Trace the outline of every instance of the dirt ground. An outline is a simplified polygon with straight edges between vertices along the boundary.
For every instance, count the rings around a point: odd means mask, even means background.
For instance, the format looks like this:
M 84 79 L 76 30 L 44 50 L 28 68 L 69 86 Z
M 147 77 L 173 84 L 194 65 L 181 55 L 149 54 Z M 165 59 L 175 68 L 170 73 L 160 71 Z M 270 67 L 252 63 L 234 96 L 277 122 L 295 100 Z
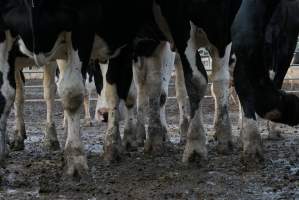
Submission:
M 178 145 L 178 111 L 176 101 L 171 98 L 167 104 L 167 113 L 171 143 L 168 143 L 162 156 L 154 157 L 144 154 L 142 148 L 135 152 L 124 153 L 123 158 L 119 163 L 108 165 L 101 158 L 106 124 L 93 123 L 92 127 L 82 127 L 82 137 L 88 159 L 89 169 L 89 176 L 80 181 L 72 180 L 64 175 L 63 157 L 62 152 L 47 152 L 42 144 L 45 115 L 45 102 L 25 102 L 25 118 L 27 134 L 26 146 L 24 151 L 18 152 L 11 152 L 5 166 L 0 169 L 0 199 L 92 199 L 126 199 L 130 200 L 137 199 L 143 200 L 148 199 L 158 200 L 163 199 L 233 199 L 299 199 L 299 136 L 298 129 L 285 126 L 282 126 L 284 140 L 267 140 L 268 133 L 265 127 L 265 122 L 261 122 L 260 128 L 262 133 L 265 153 L 265 162 L 254 168 L 245 168 L 240 159 L 240 146 L 238 140 L 239 130 L 237 120 L 236 104 L 231 106 L 235 147 L 233 153 L 225 156 L 217 154 L 213 137 L 213 99 L 208 97 L 204 101 L 204 121 L 209 137 L 209 158 L 207 162 L 184 165 L 181 161 L 183 146 Z M 61 104 L 57 102 L 55 108 L 55 119 L 61 146 L 65 140 L 61 123 L 63 115 Z M 26 88 L 26 99 L 42 99 L 42 88 Z M 8 122 L 8 130 L 10 137 L 14 131 L 14 117 L 12 112 Z M 40 81 L 32 81 L 26 84 L 40 84 Z M 91 112 L 94 112 L 95 102 L 92 102 Z M 173 96 L 173 90 L 169 93 Z

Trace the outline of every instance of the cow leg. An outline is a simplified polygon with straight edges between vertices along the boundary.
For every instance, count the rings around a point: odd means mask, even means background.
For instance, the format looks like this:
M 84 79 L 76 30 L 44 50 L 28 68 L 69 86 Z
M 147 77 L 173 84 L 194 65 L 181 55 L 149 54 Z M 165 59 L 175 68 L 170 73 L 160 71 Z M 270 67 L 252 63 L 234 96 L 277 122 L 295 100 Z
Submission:
M 109 60 L 109 64 L 108 69 L 106 76 L 107 83 L 106 88 L 106 97 L 108 105 L 108 128 L 106 133 L 104 149 L 104 159 L 109 162 L 121 159 L 122 148 L 123 150 L 121 140 L 119 129 L 119 105 L 120 99 L 129 101 L 129 93 L 130 87 L 132 83 L 133 78 L 132 63 L 132 51 L 129 45 L 123 48 L 118 56 L 114 58 Z
M 160 113 L 161 99 L 164 99 L 166 100 L 166 94 L 161 98 L 162 93 L 162 82 L 161 77 L 163 64 L 164 66 L 163 60 L 167 54 L 169 50 L 169 43 L 164 42 L 159 45 L 151 57 L 143 58 L 145 66 L 148 68 L 147 73 L 147 79 L 149 103 L 148 115 L 149 119 L 148 128 L 148 136 L 146 139 L 145 148 L 145 152 L 150 152 L 160 154 L 163 149 L 163 144 L 166 139 L 167 133 L 167 128 L 163 124 L 161 120 Z
M 16 71 L 15 69 L 16 92 L 15 100 L 14 104 L 15 108 L 16 128 L 13 140 L 11 141 L 10 146 L 11 150 L 15 151 L 19 151 L 24 149 L 24 141 L 26 138 L 26 133 L 24 119 L 24 83 L 21 76 L 22 71 L 17 69 Z
M 146 138 L 145 117 L 145 109 L 147 108 L 148 104 L 148 98 L 146 81 L 147 69 L 144 65 L 143 59 L 139 59 L 139 62 L 133 65 L 133 69 L 134 73 L 133 73 L 135 85 L 136 85 L 137 97 L 137 114 L 136 131 L 137 146 L 142 146 L 144 145 L 144 141 Z
M 229 62 L 231 47 L 230 43 L 226 48 L 225 55 L 221 58 L 219 55 L 218 50 L 214 49 L 214 47 L 211 53 L 213 59 L 212 74 L 212 94 L 215 100 L 215 115 L 214 120 L 215 132 L 216 130 L 215 136 L 218 142 L 217 148 L 220 153 L 227 154 L 232 148 L 232 129 L 230 120 L 229 116 L 229 112 L 228 108 L 229 104 L 228 102 L 230 93 L 229 92 L 230 79 L 229 72 Z
M 7 37 L 9 36 L 4 33 L 5 32 L 0 32 L 0 105 L 0 159 L 0 163 L 2 163 L 5 159 L 8 153 L 8 137 L 6 131 L 7 119 L 9 115 L 11 108 L 13 105 L 15 97 L 16 87 L 15 78 L 14 65 L 9 65 L 8 62 L 8 54 L 10 47 Z
M 59 72 L 60 72 L 59 76 L 59 80 L 60 80 L 60 78 L 64 76 L 64 70 L 68 68 L 67 67 L 68 64 L 66 60 L 58 59 L 60 60 L 56 60 L 57 64 L 57 65 L 59 68 Z M 68 130 L 67 132 L 68 128 L 67 119 L 66 117 L 67 113 L 66 115 L 66 110 L 64 109 L 63 117 L 62 126 L 64 129 L 64 134 L 65 138 L 67 138 Z M 57 82 L 59 83 L 59 81 Z
M 84 87 L 83 80 L 81 72 L 81 68 L 82 64 L 79 58 L 78 53 L 73 50 L 70 53 L 70 59 L 68 65 L 58 65 L 61 73 L 60 79 L 58 85 L 58 92 L 61 98 L 64 109 L 67 122 L 67 136 L 65 145 L 64 149 L 64 153 L 66 164 L 66 173 L 69 175 L 82 175 L 88 168 L 87 161 L 81 141 L 80 134 L 80 106 L 82 105 L 84 93 Z
M 179 55 L 176 55 L 175 64 L 175 69 L 176 77 L 175 82 L 176 96 L 179 108 L 180 119 L 179 120 L 179 125 L 180 137 L 181 135 L 180 141 L 182 144 L 186 142 L 187 135 L 189 124 L 189 107 L 188 96 L 185 84 L 183 68 L 182 65 Z
M 136 150 L 138 146 L 137 143 L 135 121 L 136 116 L 135 113 L 136 95 L 134 94 L 136 89 L 135 89 L 133 81 L 132 83 L 129 95 L 126 100 L 125 104 L 126 110 L 126 115 L 123 141 L 123 145 L 126 149 L 127 150 Z
M 85 89 L 84 98 L 83 100 L 84 110 L 85 115 L 84 120 L 84 126 L 88 127 L 92 126 L 90 111 L 90 91 L 87 89 Z
M 121 139 L 119 129 L 119 113 L 118 109 L 119 105 L 119 98 L 117 92 L 117 88 L 116 84 L 113 84 L 107 83 L 106 94 L 105 94 L 108 101 L 108 128 L 106 132 L 104 151 L 104 158 L 105 160 L 110 162 L 111 161 L 119 160 L 122 149 L 121 146 Z
M 238 64 L 238 59 L 237 64 L 234 73 L 234 80 L 236 92 L 237 92 L 242 109 L 242 124 L 240 136 L 242 142 L 243 148 L 243 154 L 242 158 L 245 164 L 249 164 L 253 162 L 251 161 L 258 162 L 263 160 L 263 152 L 262 141 L 261 137 L 259 133 L 258 124 L 256 118 L 254 103 L 255 102 L 254 97 L 254 91 L 249 82 L 247 78 L 248 74 L 246 74 L 246 70 L 243 67 L 242 63 Z
M 181 48 L 179 50 L 181 61 L 183 65 L 186 88 L 188 93 L 190 104 L 190 121 L 185 149 L 183 155 L 183 162 L 188 162 L 199 156 L 200 159 L 205 160 L 207 159 L 206 134 L 202 121 L 202 115 L 201 102 L 206 92 L 208 81 L 207 74 L 203 65 L 199 54 L 197 50 L 199 46 L 196 42 L 198 32 L 196 27 L 191 23 L 190 36 L 187 42 L 187 46 L 183 53 Z
M 59 150 L 60 148 L 59 141 L 58 141 L 56 129 L 54 120 L 53 119 L 53 113 L 54 109 L 55 97 L 57 87 L 55 81 L 55 76 L 57 67 L 56 63 L 52 63 L 50 64 L 45 66 L 44 69 L 44 77 L 43 81 L 44 91 L 44 98 L 46 102 L 47 110 L 47 116 L 46 123 L 44 140 L 44 144 L 48 149 L 53 150 Z

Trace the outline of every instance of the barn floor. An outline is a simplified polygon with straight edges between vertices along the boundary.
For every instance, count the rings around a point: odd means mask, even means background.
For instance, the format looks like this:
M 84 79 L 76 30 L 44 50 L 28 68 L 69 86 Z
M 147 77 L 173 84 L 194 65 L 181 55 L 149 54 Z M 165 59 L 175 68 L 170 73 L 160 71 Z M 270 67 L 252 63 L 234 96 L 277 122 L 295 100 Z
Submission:
M 204 121 L 206 125 L 209 137 L 209 160 L 205 163 L 198 163 L 187 166 L 181 163 L 183 147 L 176 144 L 178 136 L 178 118 L 177 105 L 174 99 L 168 100 L 167 109 L 170 135 L 172 143 L 167 144 L 165 153 L 159 157 L 153 157 L 143 154 L 142 148 L 138 152 L 126 153 L 120 163 L 107 166 L 101 157 L 104 134 L 106 125 L 94 123 L 92 127 L 82 128 L 82 136 L 88 158 L 90 173 L 89 177 L 79 182 L 66 178 L 63 174 L 63 165 L 62 152 L 47 152 L 42 145 L 44 121 L 46 117 L 44 102 L 25 102 L 25 117 L 27 133 L 26 148 L 23 152 L 11 152 L 4 168 L 0 168 L 0 199 L 121 199 L 138 199 L 142 200 L 147 199 L 159 200 L 166 199 L 299 199 L 299 136 L 298 129 L 282 126 L 284 133 L 284 140 L 268 140 L 265 122 L 261 122 L 261 130 L 264 138 L 265 162 L 255 168 L 245 168 L 240 161 L 240 148 L 238 140 L 237 110 L 235 105 L 231 106 L 232 113 L 231 115 L 234 127 L 235 145 L 233 153 L 227 156 L 216 154 L 215 143 L 212 136 L 213 132 L 212 126 L 213 114 L 213 102 L 212 98 L 205 98 L 204 103 Z M 64 141 L 63 130 L 61 125 L 63 114 L 61 106 L 57 101 L 55 109 L 55 119 L 61 145 Z M 42 88 L 26 88 L 26 99 L 42 99 Z M 12 112 L 8 124 L 8 131 L 11 136 L 14 131 L 14 117 Z M 35 84 L 34 81 L 29 81 L 26 85 Z M 96 103 L 92 102 L 92 114 Z

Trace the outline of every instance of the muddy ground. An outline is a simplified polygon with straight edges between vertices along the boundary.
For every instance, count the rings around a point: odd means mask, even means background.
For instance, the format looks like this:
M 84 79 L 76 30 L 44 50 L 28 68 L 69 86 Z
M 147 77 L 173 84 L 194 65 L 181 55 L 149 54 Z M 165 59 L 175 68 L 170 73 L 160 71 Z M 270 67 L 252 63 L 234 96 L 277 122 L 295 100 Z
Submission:
M 240 159 L 240 146 L 238 140 L 239 130 L 237 120 L 236 104 L 231 106 L 235 143 L 235 147 L 233 153 L 225 156 L 217 154 L 213 137 L 213 100 L 209 97 L 204 100 L 204 120 L 209 137 L 209 158 L 207 162 L 184 165 L 181 161 L 183 146 L 178 145 L 178 114 L 176 101 L 172 99 L 168 100 L 167 106 L 169 133 L 172 143 L 167 143 L 164 154 L 159 157 L 154 157 L 144 154 L 142 148 L 135 152 L 125 153 L 122 160 L 118 163 L 110 165 L 106 164 L 101 157 L 104 135 L 106 124 L 98 124 L 94 123 L 92 127 L 82 128 L 82 136 L 88 159 L 90 176 L 80 181 L 72 180 L 64 176 L 63 159 L 62 152 L 47 152 L 42 145 L 44 122 L 46 115 L 44 102 L 25 102 L 25 116 L 27 135 L 25 150 L 20 152 L 11 152 L 5 166 L 0 169 L 0 199 L 129 199 L 155 199 L 245 199 L 299 199 L 299 136 L 298 129 L 285 126 L 282 126 L 284 140 L 267 140 L 268 133 L 266 129 L 265 122 L 261 122 L 260 128 L 262 133 L 265 153 L 265 162 L 254 168 L 245 168 Z M 61 123 L 63 115 L 61 104 L 57 101 L 55 109 L 55 119 L 60 141 L 62 145 L 65 140 Z M 42 88 L 26 88 L 26 99 L 42 99 Z M 8 122 L 8 130 L 10 137 L 14 131 L 14 116 L 12 112 Z M 31 81 L 26 84 L 41 84 L 41 81 Z M 96 103 L 92 102 L 92 114 Z

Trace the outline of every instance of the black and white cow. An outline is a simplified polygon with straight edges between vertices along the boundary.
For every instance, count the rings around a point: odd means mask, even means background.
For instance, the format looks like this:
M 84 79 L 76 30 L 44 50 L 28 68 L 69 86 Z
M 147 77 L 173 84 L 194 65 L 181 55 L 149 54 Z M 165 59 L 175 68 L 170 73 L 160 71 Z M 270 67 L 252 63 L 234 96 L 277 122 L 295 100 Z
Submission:
M 79 121 L 78 108 L 81 104 L 83 86 L 82 75 L 75 71 L 81 71 L 81 63 L 74 46 L 76 43 L 72 41 L 70 34 L 66 34 L 62 35 L 64 31 L 71 30 L 68 26 L 71 22 L 71 12 L 62 8 L 62 2 L 56 1 L 49 2 L 43 1 L 1 1 L 1 16 L 3 20 L 1 36 L 1 71 L 6 73 L 3 77 L 4 83 L 1 89 L 1 94 L 6 96 L 0 105 L 5 109 L 1 111 L 1 145 L 0 157 L 2 161 L 7 151 L 6 145 L 7 139 L 5 129 L 7 117 L 11 106 L 14 100 L 15 92 L 14 67 L 14 60 L 9 60 L 9 54 L 16 37 L 21 51 L 28 56 L 34 59 L 37 65 L 46 65 L 52 58 L 56 59 L 60 57 L 54 56 L 61 45 L 65 45 L 65 51 L 60 56 L 65 59 L 68 53 L 69 64 L 62 67 L 63 75 L 60 82 L 60 92 L 68 115 L 69 125 L 69 134 L 66 146 L 66 157 L 71 158 L 73 163 L 79 162 L 83 168 L 87 168 L 87 164 L 83 153 L 80 154 L 80 143 L 76 142 L 79 136 L 79 123 L 76 122 Z M 11 70 L 11 78 L 7 77 L 7 71 Z M 74 170 L 73 164 L 68 163 L 71 171 Z
M 216 90 L 220 95 L 228 89 L 222 90 L 220 85 L 228 84 L 229 79 L 227 74 L 223 74 L 220 65 L 228 66 L 228 56 L 230 52 L 230 26 L 239 4 L 233 5 L 233 1 L 220 3 L 216 1 L 203 2 L 187 1 L 157 1 L 154 7 L 154 16 L 152 16 L 153 2 L 149 0 L 141 2 L 137 1 L 128 2 L 116 1 L 89 1 L 83 3 L 79 1 L 20 1 L 12 1 L 1 0 L 1 14 L 8 29 L 14 36 L 18 36 L 19 45 L 22 52 L 33 58 L 38 65 L 44 65 L 53 58 L 58 59 L 57 54 L 69 61 L 60 64 L 61 78 L 58 91 L 62 98 L 68 121 L 68 135 L 65 147 L 65 153 L 67 164 L 67 173 L 72 174 L 84 171 L 87 167 L 86 159 L 80 142 L 79 113 L 78 109 L 82 102 L 83 88 L 82 78 L 80 73 L 82 64 L 86 65 L 92 57 L 101 60 L 109 60 L 109 68 L 107 74 L 107 93 L 109 112 L 109 123 L 105 141 L 105 159 L 110 160 L 117 158 L 121 151 L 121 140 L 117 125 L 117 106 L 120 98 L 128 100 L 128 92 L 132 81 L 132 40 L 143 25 L 154 18 L 167 38 L 175 47 L 180 57 L 183 67 L 186 85 L 191 106 L 191 119 L 187 137 L 187 145 L 182 159 L 187 162 L 196 154 L 206 159 L 207 155 L 205 132 L 201 122 L 200 101 L 203 97 L 207 86 L 207 76 L 197 51 L 208 39 L 212 45 L 208 45 L 216 58 L 215 78 L 218 82 L 219 87 L 215 86 Z M 146 141 L 146 151 L 160 152 L 163 148 L 164 132 L 160 121 L 154 121 L 159 114 L 160 99 L 155 98 L 161 96 L 161 83 L 155 79 L 155 72 L 151 78 L 154 89 L 149 91 L 150 95 L 149 101 L 151 106 L 148 134 Z M 227 107 L 220 105 L 218 115 L 224 115 L 226 120 L 219 123 L 217 136 L 220 148 L 225 150 L 231 147 L 231 129 L 227 127 L 229 123 Z M 143 52 L 137 56 L 145 58 L 152 56 L 144 62 L 151 65 L 161 65 L 161 56 L 157 53 L 166 46 L 167 42 L 156 41 L 156 46 L 149 52 Z M 61 54 L 57 53 L 61 44 L 67 46 Z M 211 19 L 221 23 L 211 24 Z M 0 155 L 4 155 L 5 145 L 1 145 L 4 149 Z M 10 104 L 4 104 L 9 111 Z M 61 35 L 65 31 L 70 33 Z M 2 42 L 7 42 L 7 37 Z M 3 123 L 7 122 L 5 117 Z
M 291 61 L 296 44 L 299 28 L 299 0 L 262 0 L 258 1 L 252 0 L 243 1 L 235 21 L 232 29 L 233 47 L 237 57 L 237 61 L 234 75 L 235 87 L 239 97 L 244 113 L 243 123 L 241 135 L 241 139 L 243 144 L 243 155 L 244 161 L 250 161 L 254 160 L 258 161 L 263 158 L 263 152 L 262 143 L 256 120 L 256 113 L 262 117 L 273 121 L 293 125 L 298 124 L 298 105 L 299 99 L 295 95 L 287 94 L 280 90 L 283 80 Z
M 118 66 L 120 62 L 123 67 L 118 69 L 110 67 L 107 73 L 107 78 L 109 105 L 109 118 L 112 123 L 116 121 L 117 113 L 116 107 L 119 97 L 126 99 L 132 80 L 132 57 L 129 64 L 121 61 L 133 55 L 124 53 L 118 57 L 120 51 L 129 51 L 131 47 L 130 43 L 143 22 L 148 20 L 152 13 L 152 1 L 132 1 L 128 2 L 118 1 L 90 1 L 86 2 L 76 1 L 55 1 L 51 0 L 33 1 L 22 0 L 12 1 L 1 0 L 0 5 L 3 22 L 1 40 L 1 56 L 3 56 L 1 67 L 3 74 L 3 82 L 1 90 L 3 111 L 1 117 L 1 147 L 0 156 L 2 161 L 7 152 L 5 127 L 8 114 L 14 98 L 15 91 L 13 75 L 10 80 L 7 75 L 14 69 L 8 63 L 8 53 L 16 36 L 21 51 L 34 60 L 37 65 L 44 65 L 54 59 L 64 59 L 59 64 L 61 75 L 58 85 L 58 93 L 60 94 L 67 118 L 68 128 L 68 133 L 64 151 L 66 160 L 67 174 L 82 174 L 87 168 L 87 162 L 80 139 L 79 109 L 83 99 L 84 89 L 81 72 L 81 67 L 87 65 L 90 59 L 109 60 L 111 66 Z M 105 147 L 105 157 L 109 160 L 118 151 L 120 138 L 119 131 L 112 126 L 108 126 Z
M 161 15 L 156 15 L 159 20 L 161 28 L 170 39 L 174 43 L 181 60 L 184 72 L 186 87 L 191 107 L 191 116 L 190 123 L 187 135 L 187 142 L 183 157 L 184 162 L 190 161 L 195 155 L 199 155 L 202 159 L 207 159 L 206 136 L 205 131 L 201 121 L 201 101 L 205 93 L 207 86 L 207 74 L 201 62 L 199 54 L 197 51 L 200 47 L 207 47 L 214 58 L 213 63 L 213 91 L 219 103 L 216 107 L 216 118 L 215 122 L 216 133 L 216 137 L 218 141 L 218 149 L 222 152 L 228 152 L 232 145 L 232 136 L 227 104 L 229 92 L 229 72 L 228 68 L 230 51 L 231 46 L 230 29 L 231 25 L 240 5 L 241 1 L 171 1 L 158 1 L 154 10 Z

